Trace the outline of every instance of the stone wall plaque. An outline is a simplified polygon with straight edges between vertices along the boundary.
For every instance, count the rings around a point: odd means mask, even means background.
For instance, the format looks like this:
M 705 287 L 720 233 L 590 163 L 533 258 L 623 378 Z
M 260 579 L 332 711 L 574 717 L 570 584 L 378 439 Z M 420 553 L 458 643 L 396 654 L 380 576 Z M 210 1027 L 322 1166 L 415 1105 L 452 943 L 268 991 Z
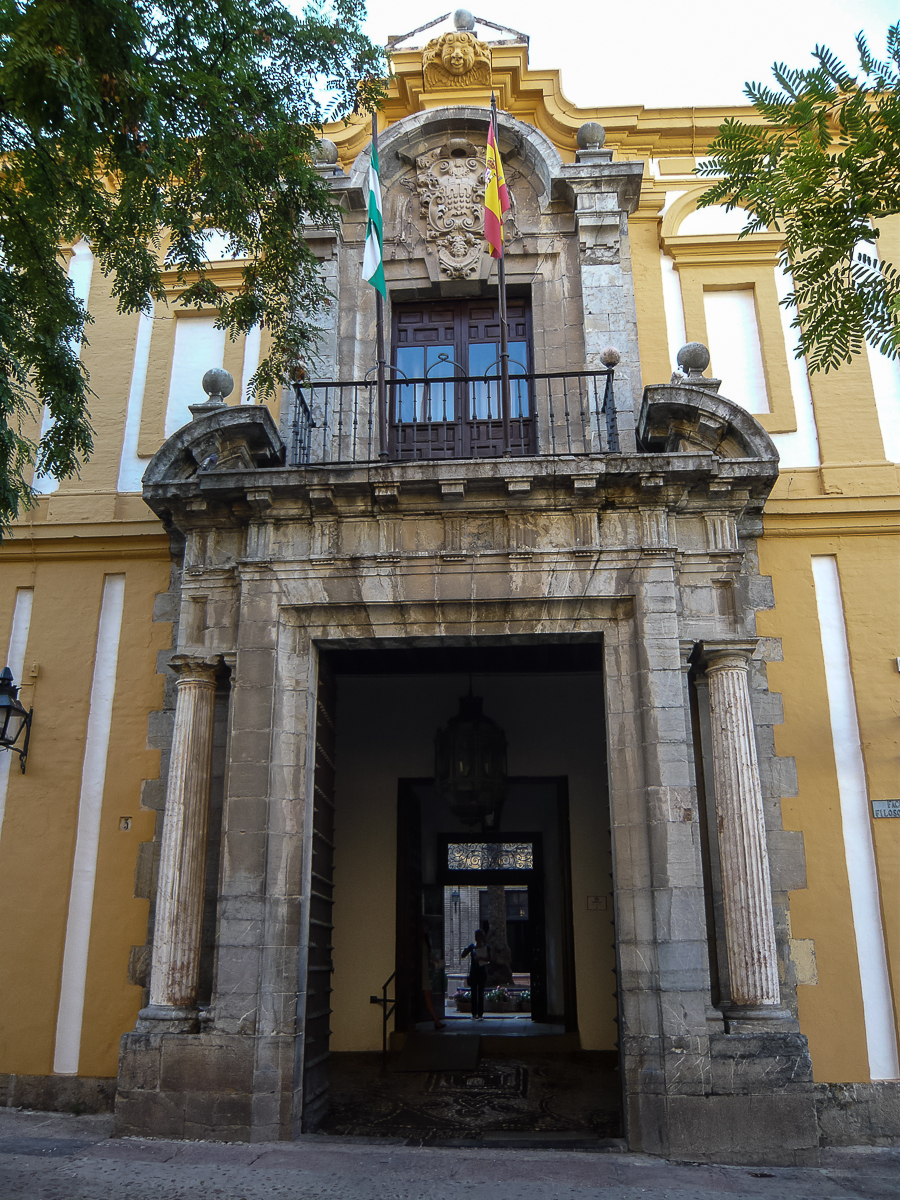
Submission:
M 872 800 L 873 818 L 900 818 L 900 799 L 891 799 L 887 800 Z
M 451 279 L 467 279 L 478 269 L 483 247 L 483 207 L 486 167 L 484 153 L 465 138 L 452 138 L 444 145 L 416 158 L 416 184 L 425 225 L 426 240 L 436 245 L 441 271 Z

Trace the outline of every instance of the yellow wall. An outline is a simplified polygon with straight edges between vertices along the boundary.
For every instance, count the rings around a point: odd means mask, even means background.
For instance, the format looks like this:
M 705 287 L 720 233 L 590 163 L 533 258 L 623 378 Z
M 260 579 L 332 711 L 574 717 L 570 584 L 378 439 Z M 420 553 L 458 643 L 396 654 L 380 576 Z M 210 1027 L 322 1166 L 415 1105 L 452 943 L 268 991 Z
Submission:
M 897 796 L 898 679 L 895 650 L 900 614 L 897 580 L 900 575 L 900 552 L 895 519 L 885 522 L 885 532 L 815 533 L 830 523 L 846 528 L 846 517 L 827 512 L 783 515 L 786 505 L 779 503 L 760 544 L 761 570 L 773 576 L 776 608 L 759 616 L 759 633 L 782 638 L 784 661 L 768 665 L 770 687 L 784 695 L 785 723 L 775 731 L 778 753 L 796 757 L 800 794 L 782 801 L 785 828 L 803 830 L 807 860 L 808 889 L 791 893 L 792 935 L 815 940 L 818 984 L 798 987 L 801 1027 L 809 1039 L 816 1077 L 823 1081 L 866 1081 L 869 1077 L 857 956 L 848 882 L 825 675 L 811 565 L 812 555 L 837 556 L 869 792 L 874 800 Z M 900 821 L 873 820 L 891 979 L 895 997 L 900 995 L 900 892 L 898 885 Z
M 167 589 L 170 569 L 167 538 L 152 537 L 117 547 L 114 538 L 73 559 L 65 544 L 37 543 L 30 561 L 23 550 L 8 546 L 3 552 L 0 637 L 7 640 L 16 587 L 34 587 L 34 602 L 25 664 L 38 663 L 39 677 L 21 696 L 35 711 L 26 774 L 12 765 L 0 848 L 0 976 L 3 980 L 3 1003 L 0 1007 L 0 1070 L 24 1074 L 52 1074 L 57 1010 L 88 711 L 101 598 L 105 574 L 125 574 L 125 603 L 117 668 L 114 708 L 106 776 L 84 1014 L 80 1074 L 112 1076 L 116 1073 L 119 1034 L 133 1025 L 140 1004 L 141 990 L 125 981 L 130 946 L 145 942 L 148 902 L 134 899 L 134 875 L 138 843 L 152 837 L 155 813 L 140 810 L 140 781 L 158 774 L 159 754 L 146 749 L 148 713 L 161 704 L 163 679 L 155 673 L 157 652 L 170 642 L 171 626 L 151 623 L 154 594 Z M 121 816 L 133 817 L 128 833 L 117 828 Z

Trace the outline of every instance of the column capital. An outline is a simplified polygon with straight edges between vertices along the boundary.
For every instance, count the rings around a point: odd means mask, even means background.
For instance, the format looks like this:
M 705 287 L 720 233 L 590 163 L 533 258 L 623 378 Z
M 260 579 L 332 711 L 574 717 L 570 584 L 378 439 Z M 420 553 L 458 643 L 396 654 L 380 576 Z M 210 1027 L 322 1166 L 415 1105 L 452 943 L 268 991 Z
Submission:
M 725 670 L 747 670 L 751 659 L 759 642 L 758 638 L 741 640 L 703 641 L 701 645 L 701 655 L 707 674 Z
M 221 655 L 205 655 L 175 654 L 169 662 L 169 667 L 178 677 L 178 684 L 190 682 L 210 685 L 214 687 L 216 682 L 216 672 L 220 664 Z

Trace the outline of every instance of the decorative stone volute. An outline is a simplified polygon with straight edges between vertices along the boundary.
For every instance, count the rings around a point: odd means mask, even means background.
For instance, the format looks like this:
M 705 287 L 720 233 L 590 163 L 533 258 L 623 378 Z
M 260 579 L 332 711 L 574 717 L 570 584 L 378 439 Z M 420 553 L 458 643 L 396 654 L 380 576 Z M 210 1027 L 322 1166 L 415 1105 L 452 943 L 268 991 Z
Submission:
M 194 419 L 168 438 L 150 462 L 143 478 L 145 500 L 154 508 L 155 487 L 188 479 L 199 473 L 240 469 L 251 470 L 283 464 L 285 448 L 271 415 L 263 405 L 230 406 L 223 404 L 194 407 Z
M 491 77 L 491 49 L 466 28 L 458 28 L 428 42 L 423 53 L 423 68 L 425 91 L 449 88 L 490 87 Z
M 778 468 L 778 452 L 769 435 L 752 415 L 733 402 L 704 386 L 699 386 L 694 378 L 674 376 L 671 384 L 645 387 L 637 427 L 638 442 L 645 450 L 656 452 L 710 451 L 723 458 L 737 459 L 746 458 L 761 460 L 766 464 L 764 471 L 774 483 Z

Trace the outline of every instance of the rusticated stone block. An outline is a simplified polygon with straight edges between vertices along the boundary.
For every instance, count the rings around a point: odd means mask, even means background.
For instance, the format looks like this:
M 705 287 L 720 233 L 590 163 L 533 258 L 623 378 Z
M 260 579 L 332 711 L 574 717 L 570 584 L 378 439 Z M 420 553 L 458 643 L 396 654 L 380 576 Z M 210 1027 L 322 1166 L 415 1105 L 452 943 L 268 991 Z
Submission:
M 99 1077 L 48 1075 L 9 1075 L 6 1102 L 8 1106 L 55 1112 L 94 1113 L 112 1112 L 116 1091 L 116 1079 Z
M 665 1103 L 665 1128 L 668 1144 L 665 1152 L 669 1158 L 740 1164 L 760 1164 L 782 1166 L 810 1166 L 818 1163 L 818 1137 L 815 1106 L 812 1094 L 780 1094 L 776 1091 L 762 1096 L 667 1096 Z
M 114 1136 L 121 1137 L 138 1136 L 142 1137 L 181 1138 L 185 1137 L 185 1095 L 142 1090 L 133 1092 L 120 1087 L 116 1097 Z
M 812 1070 L 805 1036 L 798 1034 L 761 1033 L 757 1034 L 711 1034 L 710 1041 L 713 1092 L 722 1095 L 767 1095 L 795 1092 L 810 1093 L 812 1086 Z
M 821 1084 L 816 1086 L 816 1105 L 822 1146 L 859 1145 L 897 1145 L 900 1141 L 900 1082 L 886 1082 L 847 1084 Z
M 160 1073 L 160 1091 L 167 1092 L 249 1093 L 252 1087 L 253 1061 L 253 1043 L 248 1039 L 234 1038 L 172 1035 L 163 1039 Z

